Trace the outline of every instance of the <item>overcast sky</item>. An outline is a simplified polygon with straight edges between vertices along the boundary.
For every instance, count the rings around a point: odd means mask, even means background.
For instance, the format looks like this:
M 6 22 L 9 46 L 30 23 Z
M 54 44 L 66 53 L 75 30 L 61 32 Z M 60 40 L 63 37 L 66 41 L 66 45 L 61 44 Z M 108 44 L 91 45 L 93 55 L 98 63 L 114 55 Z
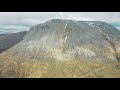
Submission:
M 88 21 L 86 20 L 95 21 L 103 21 L 109 23 L 113 25 L 117 28 L 120 29 L 120 12 L 0 12 L 0 34 L 9 33 L 13 33 L 21 31 L 26 31 L 24 30 L 28 31 L 30 27 L 34 26 L 34 25 L 42 23 L 48 21 L 46 20 L 55 19 L 70 19 L 80 21 Z

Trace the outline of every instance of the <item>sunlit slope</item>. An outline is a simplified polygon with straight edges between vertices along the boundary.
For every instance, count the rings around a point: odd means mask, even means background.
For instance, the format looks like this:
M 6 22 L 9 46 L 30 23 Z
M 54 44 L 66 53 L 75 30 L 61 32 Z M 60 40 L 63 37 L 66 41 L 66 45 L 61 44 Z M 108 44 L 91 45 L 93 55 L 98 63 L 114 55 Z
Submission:
M 42 62 L 32 59 L 26 59 L 12 58 L 8 56 L 1 56 L 0 59 L 0 78 L 119 78 L 120 76 L 120 63 L 116 62 L 117 61 L 111 62 L 108 61 L 104 62 L 100 60 L 96 60 L 96 62 L 87 61 L 87 62 L 83 59 L 79 60 L 65 61 L 60 61 L 56 62 L 55 60 L 51 60 L 51 62 Z

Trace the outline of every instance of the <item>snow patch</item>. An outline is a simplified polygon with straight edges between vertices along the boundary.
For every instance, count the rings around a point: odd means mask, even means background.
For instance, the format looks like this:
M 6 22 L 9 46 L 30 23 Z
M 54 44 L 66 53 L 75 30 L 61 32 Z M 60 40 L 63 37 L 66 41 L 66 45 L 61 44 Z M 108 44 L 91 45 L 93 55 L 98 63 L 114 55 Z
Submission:
M 95 27 L 93 25 L 90 26 Z
M 97 30 L 101 33 L 103 32 L 99 29 Z
M 88 23 L 88 25 L 92 25 L 94 23 Z
M 120 27 L 115 27 L 119 30 L 120 30 Z
M 64 28 L 65 30 L 67 27 L 67 23 Z
M 64 40 L 64 44 L 65 43 L 67 39 L 67 35 Z
M 86 22 L 87 24 L 93 27 L 95 26 L 93 24 L 95 23 Z
M 88 25 L 92 26 L 93 27 L 94 27 L 93 23 L 89 23 Z
M 48 22 L 52 22 L 52 20 L 48 20 Z

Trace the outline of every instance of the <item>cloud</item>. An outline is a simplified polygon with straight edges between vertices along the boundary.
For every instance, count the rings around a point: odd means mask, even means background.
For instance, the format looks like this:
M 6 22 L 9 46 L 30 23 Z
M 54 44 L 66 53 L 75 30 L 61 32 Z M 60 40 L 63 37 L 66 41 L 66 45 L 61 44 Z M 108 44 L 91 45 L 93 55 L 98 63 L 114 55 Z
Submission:
M 46 21 L 50 19 L 57 18 L 66 19 L 81 20 L 95 20 L 99 21 L 112 22 L 120 22 L 120 12 L 0 12 L 0 24 L 20 24 L 22 23 L 32 25 L 32 24 L 41 23 Z
M 0 24 L 14 25 L 18 25 L 31 26 L 44 22 L 50 18 L 52 18 L 53 16 L 53 18 L 57 16 L 57 13 L 53 12 L 54 13 L 44 12 L 45 13 L 39 12 L 0 12 Z
M 0 25 L 2 25 L 4 26 L 0 26 L 0 31 L 6 30 L 8 30 L 3 32 L 11 31 L 11 32 L 16 30 L 17 31 L 21 31 L 29 29 L 29 27 L 31 27 L 37 24 L 39 24 L 51 19 L 70 19 L 80 21 L 89 21 L 87 20 L 94 21 L 103 21 L 111 24 L 115 26 L 116 27 L 120 27 L 120 12 L 0 12 Z
M 2 29 L 7 29 L 5 30 L 12 29 L 17 29 L 18 30 L 23 29 L 26 30 L 24 29 L 28 30 L 30 28 L 27 26 L 23 26 L 11 25 L 0 25 L 1 30 Z
M 59 15 L 62 17 L 64 17 L 64 13 L 63 12 L 59 12 Z
M 22 31 L 28 31 L 30 27 L 29 26 L 25 26 L 15 25 L 4 25 L 0 24 L 0 34 L 9 33 L 14 33 Z

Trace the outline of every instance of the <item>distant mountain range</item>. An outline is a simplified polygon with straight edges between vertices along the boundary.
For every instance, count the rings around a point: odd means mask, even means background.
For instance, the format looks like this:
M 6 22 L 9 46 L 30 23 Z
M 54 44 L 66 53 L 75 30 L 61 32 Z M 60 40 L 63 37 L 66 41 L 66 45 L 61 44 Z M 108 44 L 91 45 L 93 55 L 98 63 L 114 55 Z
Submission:
M 7 34 L 0 34 L 0 36 L 5 35 Z

